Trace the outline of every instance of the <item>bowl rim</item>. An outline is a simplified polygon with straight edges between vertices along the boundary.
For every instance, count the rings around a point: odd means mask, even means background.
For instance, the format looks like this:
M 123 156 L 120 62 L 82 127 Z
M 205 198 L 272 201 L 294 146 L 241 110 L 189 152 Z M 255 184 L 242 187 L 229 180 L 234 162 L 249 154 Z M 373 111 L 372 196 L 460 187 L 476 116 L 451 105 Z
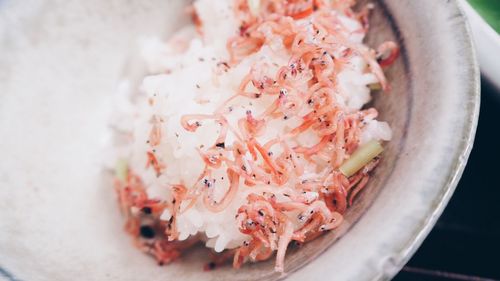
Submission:
M 447 180 L 437 198 L 438 203 L 435 208 L 426 213 L 424 222 L 416 232 L 413 239 L 407 241 L 402 250 L 395 254 L 399 259 L 391 264 L 398 269 L 388 272 L 384 272 L 380 275 L 372 279 L 375 280 L 383 280 L 392 279 L 404 266 L 408 262 L 424 241 L 440 217 L 452 196 L 458 184 L 466 166 L 473 147 L 480 113 L 481 93 L 480 71 L 477 53 L 473 40 L 473 35 L 471 25 L 467 18 L 464 7 L 457 2 L 452 2 L 456 7 L 459 12 L 461 17 L 465 19 L 460 25 L 464 32 L 464 48 L 470 52 L 466 59 L 468 61 L 470 69 L 473 75 L 468 83 L 465 84 L 469 87 L 465 91 L 469 94 L 473 109 L 471 114 L 465 122 L 466 126 L 463 131 L 465 137 L 460 141 L 459 146 L 460 147 L 458 157 L 459 161 L 455 164 L 450 173 L 445 176 Z

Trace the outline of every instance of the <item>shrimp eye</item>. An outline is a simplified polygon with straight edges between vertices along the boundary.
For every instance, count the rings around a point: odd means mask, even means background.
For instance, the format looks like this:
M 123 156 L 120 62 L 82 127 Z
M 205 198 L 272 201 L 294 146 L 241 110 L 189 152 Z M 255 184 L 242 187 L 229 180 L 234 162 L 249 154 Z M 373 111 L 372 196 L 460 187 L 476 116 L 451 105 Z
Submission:
M 143 207 L 142 210 L 143 213 L 146 214 L 150 214 L 152 213 L 152 209 L 149 207 Z
M 155 234 L 155 232 L 153 228 L 150 226 L 144 225 L 140 227 L 140 235 L 145 238 L 149 239 L 154 238 Z

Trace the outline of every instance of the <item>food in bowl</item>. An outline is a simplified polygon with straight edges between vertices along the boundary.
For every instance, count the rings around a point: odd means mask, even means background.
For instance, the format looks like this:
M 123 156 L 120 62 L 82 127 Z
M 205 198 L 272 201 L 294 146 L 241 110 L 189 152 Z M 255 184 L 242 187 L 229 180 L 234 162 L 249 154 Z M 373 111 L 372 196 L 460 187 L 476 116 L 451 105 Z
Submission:
M 137 247 L 155 257 L 160 265 L 172 262 L 193 245 L 203 243 L 218 255 L 206 267 L 211 269 L 230 260 L 236 269 L 248 261 L 268 260 L 276 253 L 276 271 L 283 272 L 286 251 L 291 242 L 305 243 L 328 231 L 334 230 L 342 223 L 343 215 L 369 181 L 371 172 L 380 161 L 384 142 L 391 139 L 392 131 L 387 123 L 376 119 L 378 114 L 375 108 L 367 106 L 372 90 L 390 91 L 382 68 L 390 66 L 398 56 L 398 46 L 393 42 L 384 42 L 375 51 L 361 43 L 369 27 L 368 15 L 372 6 L 368 5 L 356 12 L 352 9 L 355 1 L 297 0 L 293 1 L 273 0 L 197 0 L 190 9 L 194 24 L 181 29 L 165 45 L 158 40 L 149 40 L 142 50 L 149 69 L 138 93 L 121 101 L 123 105 L 114 122 L 120 141 L 116 146 L 117 158 L 115 185 L 120 207 L 126 219 L 126 231 L 131 234 Z

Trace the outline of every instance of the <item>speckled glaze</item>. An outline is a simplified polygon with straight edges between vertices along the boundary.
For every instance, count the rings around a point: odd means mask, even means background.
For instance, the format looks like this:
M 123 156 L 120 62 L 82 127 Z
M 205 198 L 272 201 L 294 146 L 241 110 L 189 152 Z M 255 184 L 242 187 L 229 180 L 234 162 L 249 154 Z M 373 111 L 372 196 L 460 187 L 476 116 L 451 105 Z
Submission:
M 368 41 L 372 46 L 388 39 L 399 40 L 403 55 L 387 73 L 393 87 L 391 93 L 376 93 L 374 102 L 381 112 L 381 118 L 390 122 L 394 130 L 394 139 L 386 148 L 384 159 L 369 187 L 347 214 L 345 224 L 337 231 L 329 233 L 297 250 L 291 250 L 286 259 L 286 275 L 280 276 L 272 271 L 273 262 L 254 264 L 237 271 L 227 267 L 208 273 L 201 270 L 206 257 L 203 249 L 194 249 L 176 263 L 167 267 L 158 267 L 153 260 L 134 249 L 129 238 L 122 231 L 122 220 L 118 211 L 109 179 L 102 170 L 106 144 L 111 136 L 107 121 L 112 110 L 111 98 L 116 82 L 123 77 L 123 68 L 132 76 L 134 65 L 124 66 L 140 35 L 169 34 L 186 22 L 181 10 L 185 2 L 178 0 L 131 1 L 108 0 L 67 1 L 63 0 L 24 1 L 0 0 L 0 201 L 0 279 L 18 280 L 275 280 L 286 277 L 290 280 L 383 280 L 391 278 L 413 254 L 437 220 L 457 184 L 472 146 L 479 110 L 479 73 L 467 25 L 455 0 L 380 0 L 371 21 L 372 26 Z

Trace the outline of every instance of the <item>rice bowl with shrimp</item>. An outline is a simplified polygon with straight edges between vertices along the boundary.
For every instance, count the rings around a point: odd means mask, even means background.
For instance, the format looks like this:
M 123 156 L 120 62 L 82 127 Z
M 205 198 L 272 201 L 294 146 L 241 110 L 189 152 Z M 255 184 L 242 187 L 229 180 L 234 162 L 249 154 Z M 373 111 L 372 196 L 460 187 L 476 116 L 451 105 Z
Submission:
M 327 231 L 334 231 L 342 222 L 344 214 L 369 182 L 371 172 L 383 158 L 383 143 L 391 140 L 392 134 L 389 124 L 377 119 L 377 108 L 367 107 L 373 93 L 390 99 L 390 86 L 382 71 L 398 58 L 398 46 L 390 40 L 373 49 L 362 43 L 369 28 L 370 5 L 354 10 L 355 1 L 299 0 L 293 1 L 271 0 L 198 0 L 187 10 L 194 23 L 180 30 L 166 44 L 155 38 L 144 42 L 141 55 L 149 68 L 139 90 L 127 95 L 121 94 L 112 123 L 116 132 L 115 156 L 115 188 L 120 208 L 126 220 L 125 229 L 133 238 L 135 246 L 154 257 L 160 265 L 172 262 L 194 245 L 202 243 L 216 253 L 212 261 L 207 260 L 207 270 L 229 262 L 237 269 L 245 263 L 276 258 L 275 271 L 284 272 L 286 249 L 291 242 L 306 243 Z

